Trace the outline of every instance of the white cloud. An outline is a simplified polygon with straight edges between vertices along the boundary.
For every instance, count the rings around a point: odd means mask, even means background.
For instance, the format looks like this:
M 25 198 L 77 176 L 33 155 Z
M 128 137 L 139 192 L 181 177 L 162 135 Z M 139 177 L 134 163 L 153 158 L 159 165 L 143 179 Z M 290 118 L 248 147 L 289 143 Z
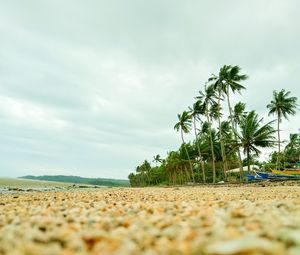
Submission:
M 25 126 L 35 129 L 53 129 L 57 131 L 62 130 L 66 127 L 67 124 L 66 121 L 61 118 L 59 118 L 53 110 L 49 109 L 42 108 L 38 105 L 28 102 L 22 101 L 7 97 L 0 96 L 0 114 L 3 118 L 8 119 L 13 123 L 21 128 Z
M 271 100 L 272 90 L 284 88 L 300 98 L 297 71 L 300 67 L 298 44 L 300 37 L 296 32 L 300 24 L 298 13 L 300 6 L 299 1 L 262 0 L 250 1 L 202 1 L 180 2 L 155 0 L 146 2 L 140 1 L 78 1 L 31 1 L 21 2 L 13 0 L 0 3 L 0 127 L 1 149 L 0 174 L 3 168 L 14 176 L 32 173 L 53 173 L 125 178 L 144 158 L 150 159 L 157 153 L 163 154 L 179 146 L 180 139 L 173 129 L 178 113 L 188 108 L 211 73 L 216 73 L 223 64 L 239 64 L 250 77 L 245 83 L 247 90 L 241 95 L 233 95 L 233 101 L 245 100 L 249 109 L 255 109 L 268 120 L 273 119 L 267 116 L 266 104 Z M 284 138 L 299 128 L 300 120 L 296 117 L 282 124 Z

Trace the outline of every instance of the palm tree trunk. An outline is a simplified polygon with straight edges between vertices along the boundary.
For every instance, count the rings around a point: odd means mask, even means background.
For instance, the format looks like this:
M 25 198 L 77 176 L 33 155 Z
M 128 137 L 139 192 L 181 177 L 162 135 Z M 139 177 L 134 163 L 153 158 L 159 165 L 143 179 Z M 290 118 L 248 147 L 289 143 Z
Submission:
M 206 107 L 206 113 L 207 121 L 209 125 L 209 129 L 210 143 L 211 147 L 212 159 L 212 163 L 213 179 L 213 183 L 217 182 L 216 181 L 216 174 L 215 161 L 215 157 L 213 143 L 212 139 L 211 124 L 208 114 L 208 110 Z
M 233 130 L 234 136 L 235 141 L 237 142 L 237 131 L 234 126 L 234 120 L 233 122 L 232 111 L 230 102 L 229 93 L 229 88 L 227 85 L 227 102 L 229 110 L 230 117 L 232 130 Z M 243 177 L 243 169 L 241 155 L 239 147 L 237 150 L 238 156 L 238 160 L 240 172 L 240 181 L 242 181 Z
M 150 186 L 150 181 L 149 172 L 147 170 L 146 174 L 146 178 L 148 183 L 149 184 L 145 186 Z
M 190 167 L 191 174 L 192 178 L 192 182 L 195 183 L 194 175 L 193 170 L 192 164 L 188 153 L 184 139 L 183 134 L 182 127 L 181 129 L 181 136 L 184 148 L 185 148 L 186 155 L 187 155 Z
M 199 157 L 199 161 L 201 166 L 202 171 L 202 175 L 203 183 L 207 182 L 206 181 L 205 174 L 204 163 L 203 161 L 201 152 L 199 144 L 197 140 L 197 136 L 196 123 L 195 117 L 193 117 L 194 129 L 196 141 Z
M 219 127 L 220 143 L 221 151 L 222 161 L 224 176 L 224 180 L 227 181 L 227 170 L 228 170 L 226 157 L 225 152 L 224 142 L 223 138 L 221 125 L 220 110 L 221 106 L 220 105 L 220 98 L 221 96 L 219 91 L 218 102 L 218 106 L 219 110 L 218 115 L 218 123 Z
M 248 147 L 247 149 L 247 161 L 248 171 L 250 174 L 250 152 Z
M 172 175 L 172 179 L 173 185 L 176 185 L 176 172 L 173 172 Z
M 278 169 L 279 161 L 279 155 L 281 150 L 280 145 L 280 117 L 278 113 L 277 120 L 277 125 L 278 131 L 277 129 L 278 135 L 278 150 L 276 164 L 276 170 Z
M 182 183 L 180 184 L 184 185 L 187 181 L 187 179 L 185 171 L 181 165 L 180 169 L 182 176 Z
M 179 176 L 180 176 L 179 180 L 179 184 L 181 184 L 182 186 L 183 182 L 183 176 L 182 169 L 180 169 Z

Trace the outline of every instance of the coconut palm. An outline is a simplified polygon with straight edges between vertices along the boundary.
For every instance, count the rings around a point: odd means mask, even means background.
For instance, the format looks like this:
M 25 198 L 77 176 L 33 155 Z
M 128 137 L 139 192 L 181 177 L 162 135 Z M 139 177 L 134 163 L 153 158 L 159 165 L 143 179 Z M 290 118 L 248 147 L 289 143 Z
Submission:
M 245 112 L 246 104 L 242 102 L 238 102 L 238 103 L 234 105 L 233 110 L 232 118 L 234 127 L 236 131 L 238 130 L 238 126 L 240 123 L 241 119 L 245 117 L 247 114 L 247 112 Z M 238 136 L 234 136 L 234 139 L 230 139 L 236 141 L 236 137 Z M 231 128 L 232 126 L 232 122 L 230 122 L 231 124 Z M 238 152 L 238 156 L 240 155 Z M 230 116 L 229 119 L 231 119 Z M 235 146 L 232 147 L 235 148 Z M 238 148 L 237 148 L 238 150 L 240 149 Z
M 169 178 L 169 182 L 174 184 L 174 185 L 176 184 L 178 179 L 179 179 L 177 175 L 178 175 L 178 168 L 180 164 L 181 160 L 179 155 L 177 151 L 173 151 L 169 152 L 166 159 L 165 166 L 166 171 L 168 174 Z M 182 184 L 181 182 L 180 184 Z
M 261 148 L 271 147 L 275 145 L 274 144 L 275 139 L 274 134 L 276 131 L 272 126 L 273 121 L 266 124 L 262 125 L 263 118 L 260 119 L 255 111 L 250 111 L 245 117 L 241 119 L 239 126 L 240 128 L 240 132 L 238 136 L 240 140 L 240 144 L 243 149 L 247 159 L 248 171 L 250 171 L 250 154 L 253 153 L 257 156 L 262 152 L 258 149 Z
M 191 123 L 192 121 L 190 116 L 188 112 L 184 111 L 182 114 L 178 114 L 178 121 L 175 125 L 174 128 L 177 132 L 180 130 L 182 142 L 184 146 L 187 157 L 190 165 L 190 169 L 192 177 L 193 182 L 195 182 L 194 176 L 193 169 L 189 154 L 187 149 L 186 146 L 184 138 L 183 133 L 189 133 L 191 129 Z
M 217 103 L 211 107 L 211 112 L 215 111 L 215 119 L 218 121 L 219 137 L 221 152 L 222 161 L 224 176 L 225 180 L 227 180 L 227 174 L 228 168 L 225 150 L 225 146 L 222 132 L 221 119 L 222 116 L 221 109 L 222 111 L 221 102 L 224 98 L 224 93 L 226 88 L 224 83 L 219 81 L 217 76 L 213 75 L 209 80 L 210 81 L 216 81 L 214 84 L 214 88 L 216 91 L 216 95 Z
M 300 134 L 294 133 L 289 135 L 289 141 L 284 150 L 285 154 L 285 157 L 287 157 L 290 163 L 291 162 L 295 162 L 299 161 L 300 163 Z
M 203 158 L 201 152 L 200 146 L 198 142 L 198 135 L 197 131 L 196 120 L 200 120 L 201 122 L 200 115 L 204 114 L 203 113 L 202 104 L 201 100 L 197 100 L 193 105 L 193 108 L 189 107 L 189 112 L 191 117 L 192 117 L 194 129 L 195 138 L 196 146 L 198 151 L 199 161 L 201 166 L 202 174 L 202 180 L 204 184 L 206 181 L 205 174 L 205 170 Z
M 232 117 L 235 125 L 235 129 L 237 130 L 237 126 L 240 122 L 243 117 L 245 117 L 247 113 L 245 112 L 246 104 L 242 102 L 238 102 L 235 106 L 234 104 L 233 113 Z
M 213 181 L 214 184 L 216 180 L 216 173 L 215 160 L 215 156 L 213 142 L 211 128 L 212 130 L 212 125 L 210 115 L 210 107 L 215 103 L 216 93 L 216 92 L 213 85 L 208 85 L 210 86 L 205 85 L 205 92 L 199 91 L 200 94 L 201 95 L 196 98 L 199 99 L 203 102 L 202 103 L 201 107 L 203 112 L 206 117 L 209 128 L 208 130 L 210 139 L 210 143 L 212 158 L 211 156 L 212 161 Z
M 227 180 L 227 173 L 228 169 L 226 156 L 225 151 L 225 146 L 224 142 L 222 129 L 221 120 L 222 115 L 221 110 L 220 98 L 222 95 L 218 91 L 217 102 L 211 105 L 210 111 L 210 115 L 213 119 L 217 120 L 218 124 L 219 134 L 218 132 L 220 147 L 221 151 L 221 155 L 223 170 L 224 178 L 226 182 Z
M 281 124 L 283 118 L 287 119 L 288 121 L 288 116 L 290 115 L 294 115 L 296 114 L 297 102 L 297 97 L 289 97 L 290 95 L 290 91 L 286 92 L 283 88 L 280 92 L 274 91 L 273 92 L 273 100 L 271 100 L 270 104 L 266 105 L 269 110 L 269 115 L 276 115 L 277 117 L 277 126 L 278 146 L 278 151 L 277 155 L 278 155 L 279 155 L 281 150 L 280 131 L 280 122 Z M 279 160 L 279 157 L 277 156 L 276 169 L 277 169 Z
M 229 115 L 231 122 L 232 129 L 234 133 L 235 140 L 237 140 L 237 131 L 235 128 L 234 124 L 232 111 L 230 99 L 230 91 L 234 92 L 232 93 L 239 92 L 240 94 L 240 91 L 246 88 L 240 84 L 240 82 L 245 80 L 249 77 L 248 76 L 240 73 L 241 68 L 238 66 L 224 65 L 220 70 L 218 76 L 214 76 L 210 79 L 215 81 L 215 87 L 217 87 L 221 88 L 224 92 L 227 98 L 227 103 L 229 111 Z M 240 176 L 241 180 L 243 178 L 243 174 L 242 161 L 239 149 L 237 149 L 239 160 Z
M 150 178 L 149 174 L 151 169 L 151 167 L 150 163 L 146 160 L 138 167 L 138 171 L 145 175 L 147 180 L 148 186 L 150 183 Z
M 163 160 L 162 160 L 160 155 L 158 153 L 157 155 L 153 157 L 153 161 L 151 161 L 156 163 L 157 166 L 158 163 L 162 163 Z
M 226 141 L 228 141 L 228 143 L 231 143 L 233 139 L 232 134 L 233 136 L 232 132 L 232 129 L 229 121 L 222 121 L 221 124 L 221 128 L 222 134 L 226 145 Z M 220 128 L 219 131 L 220 133 Z
M 224 152 L 226 156 L 226 165 L 228 170 L 229 168 L 229 164 L 233 162 L 237 162 L 236 151 L 236 143 L 233 134 L 230 122 L 228 121 L 222 121 L 220 126 L 222 127 L 217 129 L 219 130 L 218 131 L 217 134 L 219 141 L 222 134 L 222 137 L 224 145 Z M 230 172 L 227 172 L 227 179 L 228 177 L 228 173 Z M 222 155 L 222 150 L 221 153 Z
M 136 171 L 137 175 L 136 175 L 138 183 L 139 183 L 139 186 L 146 186 L 146 176 L 143 170 L 145 169 L 141 168 L 141 166 L 137 166 L 136 169 Z

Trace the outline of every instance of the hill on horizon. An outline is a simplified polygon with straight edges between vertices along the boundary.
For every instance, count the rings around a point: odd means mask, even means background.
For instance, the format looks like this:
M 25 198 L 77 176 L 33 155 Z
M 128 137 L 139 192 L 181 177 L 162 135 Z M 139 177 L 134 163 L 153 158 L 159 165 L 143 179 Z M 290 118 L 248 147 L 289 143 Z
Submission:
M 48 181 L 58 182 L 77 183 L 86 184 L 103 186 L 122 187 L 129 187 L 130 185 L 128 180 L 117 179 L 103 178 L 89 178 L 77 176 L 56 175 L 44 175 L 40 176 L 26 175 L 27 176 L 17 177 L 23 179 L 37 180 Z

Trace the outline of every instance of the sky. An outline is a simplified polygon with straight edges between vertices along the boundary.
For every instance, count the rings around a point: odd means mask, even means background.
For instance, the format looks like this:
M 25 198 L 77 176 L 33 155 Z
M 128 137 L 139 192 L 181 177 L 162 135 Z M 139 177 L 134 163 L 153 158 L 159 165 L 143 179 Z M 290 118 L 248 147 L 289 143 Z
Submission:
M 296 0 L 226 0 L 189 1 L 173 0 L 113 0 L 109 1 L 97 0 L 84 1 L 58 0 L 0 1 L 0 176 L 16 177 L 29 174 L 35 175 L 54 174 L 77 175 L 91 177 L 125 178 L 145 159 L 152 161 L 154 155 L 159 154 L 164 158 L 167 152 L 178 148 L 181 142 L 180 137 L 173 129 L 178 114 L 187 109 L 191 105 L 209 76 L 225 64 L 240 66 L 249 79 L 242 84 L 248 89 L 233 97 L 233 102 L 246 101 L 248 110 L 256 109 L 266 122 L 275 118 L 268 116 L 266 106 L 272 98 L 272 91 L 284 89 L 299 98 L 300 42 L 300 1 Z M 299 114 L 282 123 L 282 135 L 286 140 L 291 132 L 297 132 L 300 127 L 300 119 Z M 267 156 L 265 151 L 262 156 Z

